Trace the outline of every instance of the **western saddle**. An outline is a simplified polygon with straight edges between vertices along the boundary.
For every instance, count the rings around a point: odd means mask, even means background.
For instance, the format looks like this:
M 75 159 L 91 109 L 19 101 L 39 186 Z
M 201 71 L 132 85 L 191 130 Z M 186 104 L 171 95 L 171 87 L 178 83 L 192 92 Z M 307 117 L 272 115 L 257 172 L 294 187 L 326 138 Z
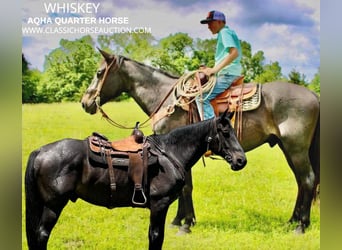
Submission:
M 113 163 L 120 162 L 124 162 L 128 168 L 128 175 L 134 184 L 134 190 L 132 198 L 132 203 L 138 206 L 142 206 L 146 204 L 147 200 L 144 190 L 147 180 L 148 150 L 149 146 L 147 142 L 145 142 L 145 137 L 142 131 L 138 129 L 138 122 L 131 135 L 123 139 L 115 141 L 110 141 L 104 136 L 95 132 L 90 136 L 88 137 L 89 147 L 92 152 L 98 155 L 101 155 L 105 157 L 108 168 L 110 181 L 111 195 L 116 189 L 115 176 L 114 174 Z
M 232 111 L 240 111 L 238 110 L 242 108 L 242 101 L 250 98 L 256 93 L 257 89 L 257 88 L 256 84 L 252 83 L 243 83 L 244 77 L 245 76 L 240 76 L 234 81 L 230 87 L 210 101 L 210 102 L 214 109 L 215 114 L 217 117 L 219 113 L 223 113 L 227 108 Z

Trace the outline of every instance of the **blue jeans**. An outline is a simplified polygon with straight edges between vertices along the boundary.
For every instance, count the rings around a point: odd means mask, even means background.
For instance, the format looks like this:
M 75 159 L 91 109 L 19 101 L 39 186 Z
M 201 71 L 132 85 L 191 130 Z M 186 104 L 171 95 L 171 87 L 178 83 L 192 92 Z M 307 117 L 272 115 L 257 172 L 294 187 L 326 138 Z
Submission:
M 228 88 L 236 78 L 240 77 L 239 76 L 231 75 L 227 74 L 225 75 L 221 75 L 216 77 L 216 83 L 211 93 L 203 93 L 202 99 L 205 99 L 202 101 L 199 99 L 202 97 L 198 96 L 196 99 L 196 103 L 202 120 L 205 120 L 210 119 L 215 117 L 214 109 L 210 103 L 210 100 L 214 99 L 214 98 Z M 202 113 L 203 115 L 205 117 L 202 117 Z M 203 113 L 202 110 L 202 106 L 203 108 Z

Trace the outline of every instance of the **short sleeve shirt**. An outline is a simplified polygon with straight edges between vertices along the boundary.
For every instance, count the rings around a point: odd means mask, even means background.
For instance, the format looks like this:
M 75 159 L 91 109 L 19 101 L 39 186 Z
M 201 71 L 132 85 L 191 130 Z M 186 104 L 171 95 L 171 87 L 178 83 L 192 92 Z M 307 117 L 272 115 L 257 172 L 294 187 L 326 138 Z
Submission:
M 241 65 L 241 59 L 242 55 L 241 46 L 239 39 L 234 31 L 228 28 L 228 26 L 224 26 L 219 32 L 217 37 L 217 41 L 215 57 L 215 65 L 216 65 L 222 61 L 229 53 L 229 49 L 233 47 L 237 48 L 239 53 L 239 56 L 228 65 L 222 69 L 218 72 L 218 75 L 226 74 L 237 75 L 237 76 L 241 75 L 242 66 Z

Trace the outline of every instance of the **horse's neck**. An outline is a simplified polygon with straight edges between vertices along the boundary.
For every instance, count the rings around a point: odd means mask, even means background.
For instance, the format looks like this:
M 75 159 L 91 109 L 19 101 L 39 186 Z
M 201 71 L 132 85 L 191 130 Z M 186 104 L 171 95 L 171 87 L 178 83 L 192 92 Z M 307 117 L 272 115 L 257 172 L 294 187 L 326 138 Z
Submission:
M 210 130 L 210 126 L 209 121 L 205 121 L 200 124 L 199 123 L 184 127 L 178 128 L 174 130 L 167 134 L 163 135 L 157 136 L 161 145 L 165 150 L 166 154 L 177 159 L 187 171 L 197 162 L 204 153 L 206 149 L 207 145 L 207 140 L 208 134 Z M 195 126 L 204 126 L 200 129 L 196 129 Z
M 177 79 L 170 76 L 158 70 L 148 66 L 130 60 L 125 62 L 125 71 L 129 77 L 131 86 L 128 91 L 128 92 L 142 109 L 146 114 L 150 115 L 163 100 L 174 84 Z M 164 104 L 169 104 L 167 100 Z

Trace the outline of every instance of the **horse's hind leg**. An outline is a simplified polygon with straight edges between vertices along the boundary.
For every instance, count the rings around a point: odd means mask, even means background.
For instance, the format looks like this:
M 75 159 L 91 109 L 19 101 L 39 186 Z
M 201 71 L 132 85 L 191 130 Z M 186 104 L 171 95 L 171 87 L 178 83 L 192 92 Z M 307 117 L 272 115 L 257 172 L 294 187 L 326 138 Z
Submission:
M 64 206 L 66 205 L 67 201 L 63 203 L 65 204 L 60 204 L 59 207 L 52 209 L 46 206 L 43 207 L 40 213 L 34 212 L 34 215 L 26 214 L 26 218 L 27 236 L 29 250 L 30 249 L 44 250 L 47 249 L 47 243 L 51 232 L 56 223 L 61 212 Z M 32 219 L 40 222 L 38 224 L 32 223 Z
M 34 174 L 34 169 L 32 164 L 30 164 L 26 172 L 25 180 L 26 204 L 26 229 L 27 241 L 29 249 L 46 249 L 48 240 L 52 229 L 56 223 L 61 212 L 65 205 L 67 204 L 68 200 L 67 192 L 62 192 L 61 189 L 56 188 L 57 186 L 49 182 L 44 186 L 41 181 L 35 179 Z
M 173 221 L 172 225 L 180 226 L 180 228 L 178 234 L 190 233 L 191 232 L 190 227 L 195 225 L 196 221 L 194 209 L 193 205 L 192 194 L 193 189 L 192 178 L 191 170 L 186 173 L 185 178 L 185 186 L 184 186 L 180 195 L 178 199 L 178 208 L 176 216 Z M 185 219 L 184 223 L 182 226 L 181 220 Z
M 41 221 L 38 228 L 37 235 L 39 247 L 39 249 L 46 249 L 47 247 L 47 243 L 51 232 L 56 223 L 63 208 L 66 204 L 68 202 L 64 202 L 66 203 L 60 205 L 56 208 L 52 209 L 46 206 L 44 207 L 41 219 Z
M 292 216 L 290 221 L 298 221 L 299 223 L 296 230 L 299 233 L 304 233 L 304 229 L 310 225 L 310 219 L 311 207 L 314 195 L 315 189 L 315 175 L 311 168 L 311 165 L 308 165 L 306 173 L 300 171 L 296 175 L 298 186 L 298 195 L 296 205 Z
M 67 202 L 67 200 L 56 202 L 57 201 L 50 202 L 49 204 L 54 204 L 54 208 L 53 210 L 47 207 L 47 203 L 44 200 L 41 190 L 50 190 L 50 201 L 52 196 L 56 196 L 56 193 L 51 193 L 53 185 L 48 188 L 49 189 L 44 189 L 40 181 L 36 179 L 35 168 L 41 167 L 36 160 L 36 158 L 40 151 L 33 151 L 30 155 L 25 174 L 25 182 L 26 214 L 26 229 L 27 241 L 29 249 L 35 249 L 39 250 L 47 248 L 47 242 L 51 231 L 57 220 L 60 213 Z
M 185 202 L 184 195 L 181 193 L 178 199 L 178 202 L 177 213 L 171 224 L 175 226 L 182 226 L 182 221 L 185 217 Z
M 295 176 L 297 182 L 298 188 L 297 200 L 296 201 L 293 213 L 289 221 L 292 223 L 294 222 L 298 222 L 298 225 L 296 229 L 296 233 L 304 233 L 305 229 L 310 225 L 310 217 L 311 207 L 314 195 L 315 190 L 315 175 L 310 162 L 309 157 L 305 150 L 296 153 L 294 152 L 289 153 L 284 151 L 285 155 L 290 166 Z

